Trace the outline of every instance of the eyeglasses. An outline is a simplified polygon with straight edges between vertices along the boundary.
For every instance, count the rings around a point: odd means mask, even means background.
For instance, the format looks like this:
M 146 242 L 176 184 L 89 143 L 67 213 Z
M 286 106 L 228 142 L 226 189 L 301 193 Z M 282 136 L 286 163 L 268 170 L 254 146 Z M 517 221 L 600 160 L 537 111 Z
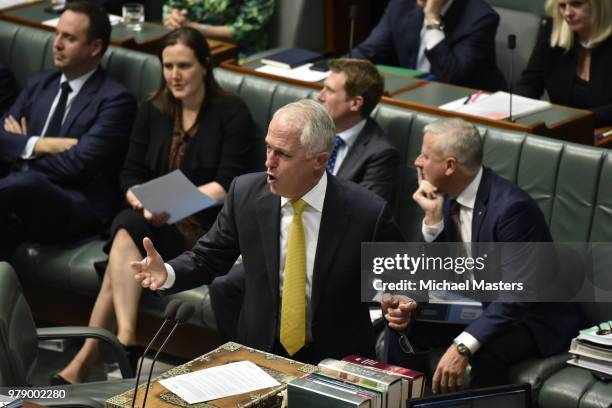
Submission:
M 597 335 L 607 335 L 612 334 L 612 325 L 608 322 L 598 323 L 598 329 L 596 332 Z M 608 325 L 608 328 L 603 327 L 604 323 Z

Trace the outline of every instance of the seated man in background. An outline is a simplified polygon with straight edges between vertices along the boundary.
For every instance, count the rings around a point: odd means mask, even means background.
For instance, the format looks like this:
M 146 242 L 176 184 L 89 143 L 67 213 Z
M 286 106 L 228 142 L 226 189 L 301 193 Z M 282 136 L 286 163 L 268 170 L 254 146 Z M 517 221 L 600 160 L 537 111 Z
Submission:
M 438 363 L 432 381 L 433 392 L 444 392 L 462 387 L 465 368 L 471 364 L 470 386 L 476 388 L 508 383 L 507 368 L 513 364 L 532 357 L 549 356 L 566 350 L 582 323 L 578 309 L 572 303 L 501 302 L 483 303 L 483 314 L 466 327 L 417 321 L 411 323 L 409 318 L 417 305 L 405 297 L 385 295 L 382 302 L 383 312 L 388 322 L 385 339 L 385 354 L 389 363 L 427 371 L 428 348 L 449 347 Z M 534 242 L 551 242 L 552 238 L 541 210 L 526 192 L 482 165 L 483 142 L 475 126 L 461 119 L 440 119 L 425 127 L 422 149 L 415 163 L 422 178 L 413 198 L 424 211 L 422 230 L 425 242 Z M 528 277 L 534 266 L 539 273 L 534 244 L 531 251 L 522 256 L 502 259 L 501 276 L 508 281 L 518 281 L 517 276 Z M 401 346 L 407 338 L 414 351 Z
M 11 163 L 11 171 L 0 179 L 0 239 L 5 240 L 1 248 L 6 251 L 24 238 L 42 241 L 73 239 L 99 230 L 109 222 L 114 213 L 118 199 L 117 175 L 127 143 L 136 107 L 135 101 L 126 88 L 111 79 L 99 65 L 110 39 L 111 26 L 107 15 L 100 7 L 89 2 L 74 1 L 68 4 L 58 23 L 53 48 L 54 63 L 57 69 L 38 74 L 29 80 L 25 88 L 5 116 L 0 134 L 0 160 Z
M 14 77 L 10 70 L 1 64 L 0 65 L 0 115 L 3 115 L 12 104 L 14 102 L 17 92 L 17 88 Z
M 327 172 L 339 178 L 352 181 L 376 193 L 392 205 L 397 187 L 397 179 L 400 169 L 400 156 L 398 150 L 392 146 L 384 132 L 370 115 L 382 96 L 384 89 L 384 79 L 370 61 L 351 59 L 337 59 L 330 62 L 331 73 L 325 81 L 318 98 L 332 118 L 337 132 L 333 151 L 327 166 Z M 241 265 L 237 265 L 228 274 L 215 279 L 209 287 L 212 307 L 216 317 L 217 327 L 223 339 L 236 340 L 236 330 L 244 292 L 244 271 Z
M 216 38 L 237 43 L 242 57 L 267 49 L 268 44 L 267 31 L 267 25 L 275 9 L 275 0 L 201 0 L 197 1 L 179 0 L 168 0 L 163 9 L 164 23 L 167 28 L 174 29 L 185 27 L 191 27 L 196 29 L 208 38 Z
M 266 141 L 267 146 L 266 173 L 255 173 L 237 177 L 231 185 L 224 206 L 211 230 L 199 240 L 193 248 L 165 264 L 147 237 L 143 242 L 148 256 L 140 262 L 133 262 L 137 280 L 145 287 L 177 292 L 211 282 L 214 277 L 227 273 L 240 254 L 245 268 L 245 291 L 238 329 L 238 341 L 248 346 L 286 356 L 308 363 L 316 363 L 325 358 L 339 358 L 352 353 L 374 357 L 374 335 L 367 304 L 361 302 L 360 256 L 361 242 L 384 242 L 401 240 L 401 235 L 384 200 L 359 185 L 326 175 L 327 162 L 334 145 L 335 127 L 329 115 L 321 105 L 311 100 L 302 100 L 285 106 L 276 112 L 269 126 Z
M 437 81 L 492 91 L 506 88 L 505 80 L 496 64 L 495 38 L 500 16 L 483 0 L 391 0 L 381 20 L 365 41 L 352 50 L 352 57 L 368 59 L 377 64 L 398 65 L 407 68 L 433 73 Z

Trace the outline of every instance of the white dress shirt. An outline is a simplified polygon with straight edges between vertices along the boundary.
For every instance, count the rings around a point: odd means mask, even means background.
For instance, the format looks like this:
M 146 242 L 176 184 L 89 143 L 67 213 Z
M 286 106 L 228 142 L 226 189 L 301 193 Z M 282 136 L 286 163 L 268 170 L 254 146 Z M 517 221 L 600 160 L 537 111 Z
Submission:
M 339 147 L 335 162 L 333 171 L 333 175 L 336 175 L 348 153 L 351 147 L 352 147 L 358 136 L 366 125 L 366 120 L 365 118 L 352 127 L 344 131 L 337 134 L 345 143 Z
M 445 34 L 443 31 L 435 29 L 426 29 L 427 22 L 424 18 L 420 34 L 420 44 L 417 59 L 416 69 L 425 72 L 430 72 L 431 68 L 431 65 L 424 52 L 433 48 L 445 38 Z M 441 15 L 444 16 L 448 9 L 450 7 L 454 0 L 448 0 L 441 10 Z
M 302 221 L 304 228 L 306 247 L 306 297 L 307 313 L 306 317 L 307 331 L 306 341 L 308 342 L 312 340 L 311 324 L 311 303 L 313 272 L 322 212 L 326 193 L 327 183 L 327 175 L 325 171 L 320 180 L 311 190 L 301 197 L 307 204 L 302 214 Z M 281 299 L 284 280 L 284 273 L 289 231 L 293 216 L 293 208 L 286 197 L 281 197 L 280 244 L 279 287 L 279 292 Z M 176 275 L 171 265 L 166 263 L 167 279 L 161 289 L 168 289 L 172 287 L 176 279 Z M 279 301 L 279 308 L 283 302 Z M 277 333 L 280 327 L 277 326 Z M 278 324 L 280 326 L 280 318 Z
M 477 192 L 482 178 L 483 171 L 482 166 L 475 177 L 470 183 L 458 196 L 456 200 L 460 205 L 459 219 L 460 227 L 459 231 L 462 242 L 472 242 L 472 226 L 473 212 L 475 204 Z M 434 225 L 426 225 L 423 221 L 422 226 L 422 232 L 426 242 L 433 242 L 444 229 L 444 220 L 441 221 Z M 463 332 L 455 338 L 456 341 L 463 344 L 470 349 L 473 355 L 480 347 L 480 342 L 470 334 L 466 332 Z M 468 255 L 471 255 L 471 247 L 467 246 Z
M 71 91 L 68 95 L 66 102 L 66 106 L 62 123 L 69 113 L 72 103 L 83 87 L 86 82 L 95 72 L 99 68 L 96 68 L 79 77 L 69 81 L 63 73 L 61 77 L 58 91 L 53 101 L 40 136 L 30 136 L 20 158 L 25 159 L 33 158 L 33 154 L 34 148 L 39 138 L 44 137 L 44 136 L 59 100 L 61 92 L 61 85 L 65 82 L 69 83 Z M 59 135 L 51 135 L 55 137 Z

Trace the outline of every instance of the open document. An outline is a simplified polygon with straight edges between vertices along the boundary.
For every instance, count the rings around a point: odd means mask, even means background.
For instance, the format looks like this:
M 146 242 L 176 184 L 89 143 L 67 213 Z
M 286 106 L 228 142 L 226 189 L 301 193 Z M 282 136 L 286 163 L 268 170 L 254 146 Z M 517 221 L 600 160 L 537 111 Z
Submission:
M 259 367 L 250 361 L 239 361 L 169 378 L 158 382 L 190 404 L 198 403 L 217 399 L 281 385 L 281 384 Z
M 197 212 L 218 204 L 216 200 L 199 191 L 195 185 L 179 170 L 174 171 L 138 186 L 133 187 L 131 190 L 147 210 L 153 213 L 160 213 L 167 212 L 170 216 L 167 224 L 173 224 Z
M 505 119 L 510 117 L 510 93 L 500 91 L 489 95 L 483 95 L 476 99 L 471 96 L 453 101 L 443 105 L 439 106 L 440 109 L 494 119 Z M 512 118 L 518 118 L 533 113 L 547 109 L 551 106 L 550 102 L 533 99 L 512 94 Z

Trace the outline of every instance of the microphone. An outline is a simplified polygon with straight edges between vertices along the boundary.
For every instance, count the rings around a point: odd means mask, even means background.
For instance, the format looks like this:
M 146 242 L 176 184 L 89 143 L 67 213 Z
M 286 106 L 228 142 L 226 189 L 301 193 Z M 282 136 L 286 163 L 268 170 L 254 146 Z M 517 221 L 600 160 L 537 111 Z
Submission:
M 134 408 L 141 371 L 144 359 L 146 355 L 150 348 L 156 340 L 167 323 L 171 321 L 174 321 L 179 309 L 181 305 L 181 301 L 174 299 L 167 304 L 164 315 L 164 320 L 162 324 L 152 339 L 147 346 L 140 360 L 139 365 L 137 372 L 131 407 Z
M 355 22 L 357 15 L 358 8 L 357 4 L 351 4 L 349 8 L 350 31 L 349 34 L 349 58 L 352 58 L 352 53 L 354 37 L 354 32 Z
M 514 121 L 512 114 L 512 107 L 513 85 L 513 75 L 514 55 L 514 51 L 516 47 L 516 35 L 510 34 L 507 38 L 507 46 L 510 51 L 511 59 L 510 63 L 509 82 L 509 118 L 510 122 Z
M 148 377 L 145 389 L 145 393 L 143 401 L 142 408 L 145 408 L 147 398 L 151 380 L 152 373 L 154 365 L 158 358 L 158 357 L 173 334 L 175 330 L 179 325 L 184 323 L 192 316 L 196 309 L 190 304 L 182 303 L 176 313 L 175 323 L 164 341 L 158 350 L 153 359 L 149 370 Z

